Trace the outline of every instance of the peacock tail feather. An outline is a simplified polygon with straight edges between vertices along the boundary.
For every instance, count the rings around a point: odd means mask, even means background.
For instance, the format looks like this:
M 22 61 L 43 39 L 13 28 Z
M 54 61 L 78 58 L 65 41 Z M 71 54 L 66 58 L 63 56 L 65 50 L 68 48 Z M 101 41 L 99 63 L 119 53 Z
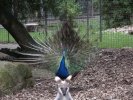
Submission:
M 15 51 L 13 51 L 17 54 L 23 55 L 23 56 L 16 58 L 13 59 L 13 61 L 26 62 L 33 64 L 43 64 L 45 69 L 46 68 L 51 70 L 54 72 L 56 72 L 63 58 L 61 57 L 65 57 L 65 65 L 70 72 L 71 73 L 73 73 L 80 70 L 87 65 L 90 60 L 90 58 L 89 58 L 92 53 L 95 52 L 91 43 L 88 39 L 84 39 L 84 37 L 81 38 L 78 34 L 71 26 L 68 22 L 65 22 L 62 27 L 60 31 L 59 31 L 55 34 L 47 39 L 46 41 L 42 41 L 42 40 L 38 38 L 36 41 L 39 45 L 40 46 L 35 46 L 34 44 L 30 44 L 31 46 L 27 48 L 29 48 L 38 51 L 38 53 L 21 52 Z M 65 54 L 62 53 L 65 52 Z

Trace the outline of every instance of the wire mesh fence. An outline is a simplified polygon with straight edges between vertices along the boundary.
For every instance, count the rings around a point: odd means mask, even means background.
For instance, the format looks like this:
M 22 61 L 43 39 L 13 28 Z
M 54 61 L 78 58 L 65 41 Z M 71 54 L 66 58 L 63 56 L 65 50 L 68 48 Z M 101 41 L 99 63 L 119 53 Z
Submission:
M 122 48 L 124 47 L 133 48 L 133 27 L 131 24 L 130 26 L 126 26 L 118 28 L 114 28 L 108 29 L 102 31 L 102 41 L 100 43 L 100 47 L 103 48 Z
M 97 37 L 98 39 L 99 28 L 100 24 L 99 23 L 99 9 L 98 7 L 96 11 L 94 8 L 96 7 L 93 4 L 92 0 L 78 0 L 78 1 L 80 5 L 80 13 L 74 20 L 74 27 L 75 31 L 76 31 L 81 34 L 80 35 L 84 37 L 89 36 L 86 38 L 93 37 L 90 35 L 97 33 L 97 36 L 93 36 L 96 38 Z M 38 37 L 37 36 L 41 38 L 45 38 L 51 36 L 53 34 L 57 33 L 57 31 L 59 31 L 61 27 L 61 23 L 62 23 L 59 18 L 55 18 L 51 13 L 48 13 L 47 22 L 45 22 L 45 18 L 44 17 L 38 18 L 28 18 L 24 20 L 20 20 L 22 23 L 27 29 L 28 32 L 29 30 L 29 34 L 34 38 Z M 9 33 L 1 26 L 0 31 L 1 35 L 0 36 L 0 42 L 15 42 L 15 41 Z
M 78 0 L 79 4 L 80 4 L 81 10 L 80 14 L 74 19 L 75 24 L 74 27 L 75 31 L 79 33 L 80 36 L 88 38 L 96 44 L 96 46 L 98 46 L 101 48 L 116 48 L 129 47 L 133 47 L 133 26 L 126 26 L 121 28 L 113 29 L 115 28 L 109 29 L 104 29 L 104 26 L 102 26 L 103 19 L 102 21 L 101 16 L 103 15 L 100 15 L 100 5 L 101 1 L 97 6 L 93 0 Z M 55 34 L 60 30 L 61 26 L 61 22 L 59 18 L 55 18 L 51 13 L 49 13 L 47 18 L 47 22 L 46 23 L 44 18 L 37 19 L 39 18 L 31 18 L 24 20 L 20 20 L 27 29 L 28 30 L 30 35 L 34 38 L 38 37 L 42 39 L 46 39 L 47 38 L 53 34 Z M 14 42 L 15 44 L 15 41 L 9 33 L 1 26 L 0 27 L 0 42 L 3 43 L 9 43 Z

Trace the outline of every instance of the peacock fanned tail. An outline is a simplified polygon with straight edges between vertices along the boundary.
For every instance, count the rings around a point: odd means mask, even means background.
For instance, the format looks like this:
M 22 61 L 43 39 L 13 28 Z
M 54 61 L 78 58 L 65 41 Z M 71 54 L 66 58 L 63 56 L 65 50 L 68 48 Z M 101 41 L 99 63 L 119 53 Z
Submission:
M 35 45 L 31 44 L 30 44 L 32 49 L 38 50 L 38 53 L 36 54 L 32 53 L 20 52 L 15 52 L 22 55 L 26 56 L 28 57 L 16 58 L 15 57 L 14 61 L 25 62 L 27 62 L 35 64 L 40 64 L 40 63 L 44 64 L 45 68 L 47 68 L 55 72 L 59 66 L 61 62 L 63 56 L 62 52 L 65 51 L 65 60 L 66 66 L 70 71 L 70 73 L 75 73 L 73 72 L 78 71 L 82 69 L 89 61 L 89 57 L 91 52 L 93 51 L 92 46 L 92 45 L 89 40 L 82 38 L 78 35 L 78 34 L 71 26 L 68 22 L 64 22 L 60 31 L 59 31 L 51 37 L 48 38 L 47 41 L 43 41 L 38 38 L 36 42 L 41 46 L 37 47 Z

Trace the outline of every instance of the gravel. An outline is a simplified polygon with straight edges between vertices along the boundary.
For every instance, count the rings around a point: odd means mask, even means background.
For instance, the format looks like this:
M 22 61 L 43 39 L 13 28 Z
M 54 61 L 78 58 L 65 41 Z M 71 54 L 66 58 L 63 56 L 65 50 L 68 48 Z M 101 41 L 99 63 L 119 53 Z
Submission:
M 92 62 L 84 69 L 73 79 L 71 83 L 71 87 L 70 91 L 74 99 L 75 100 L 133 100 L 133 49 L 129 48 L 124 48 L 122 49 L 105 49 L 101 50 L 94 61 Z M 32 88 L 24 89 L 16 93 L 8 95 L 5 96 L 0 98 L 2 100 L 53 100 L 56 95 L 56 88 L 57 84 L 54 82 L 54 78 L 50 76 L 46 78 L 41 77 L 39 78 L 35 78 L 35 86 Z

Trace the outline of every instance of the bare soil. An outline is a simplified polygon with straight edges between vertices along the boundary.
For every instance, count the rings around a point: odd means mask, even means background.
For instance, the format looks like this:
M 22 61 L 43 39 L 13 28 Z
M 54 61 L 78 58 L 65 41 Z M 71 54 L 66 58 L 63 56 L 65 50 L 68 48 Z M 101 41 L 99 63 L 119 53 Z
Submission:
M 74 99 L 75 100 L 133 100 L 133 49 L 129 48 L 124 48 L 122 49 L 105 49 L 101 50 L 94 61 L 89 64 L 86 68 L 79 73 L 71 83 L 71 87 L 70 91 Z M 2 100 L 53 100 L 56 95 L 56 84 L 52 75 L 49 75 L 46 77 L 35 78 L 35 84 L 33 88 L 25 89 L 24 89 L 17 93 L 8 95 L 5 96 L 0 98 Z

